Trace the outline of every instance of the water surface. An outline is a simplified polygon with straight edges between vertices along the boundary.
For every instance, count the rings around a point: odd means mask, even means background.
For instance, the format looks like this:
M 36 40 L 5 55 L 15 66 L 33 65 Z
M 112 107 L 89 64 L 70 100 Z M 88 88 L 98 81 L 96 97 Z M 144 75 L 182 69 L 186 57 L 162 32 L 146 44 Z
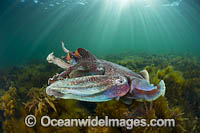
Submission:
M 96 55 L 100 56 L 109 54 L 129 52 L 134 53 L 154 53 L 158 54 L 163 53 L 188 54 L 196 56 L 199 56 L 200 42 L 200 13 L 199 2 L 196 0 L 170 0 L 172 1 L 164 0 L 84 0 L 16 0 L 4 0 L 0 2 L 0 54 L 1 66 L 14 65 L 27 62 L 36 59 L 45 60 L 46 56 L 51 52 L 54 51 L 57 56 L 64 55 L 60 46 L 60 41 L 64 40 L 67 46 L 71 51 L 79 47 L 86 48 Z

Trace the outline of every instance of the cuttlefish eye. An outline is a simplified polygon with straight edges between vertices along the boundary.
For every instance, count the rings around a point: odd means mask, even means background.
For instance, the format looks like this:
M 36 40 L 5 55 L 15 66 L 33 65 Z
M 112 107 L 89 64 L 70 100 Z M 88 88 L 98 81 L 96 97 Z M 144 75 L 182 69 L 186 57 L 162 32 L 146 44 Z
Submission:
M 115 80 L 115 83 L 119 85 L 124 84 L 126 81 L 127 80 L 121 77 L 119 79 Z
M 105 69 L 102 67 L 97 67 L 98 72 L 99 71 L 103 71 Z

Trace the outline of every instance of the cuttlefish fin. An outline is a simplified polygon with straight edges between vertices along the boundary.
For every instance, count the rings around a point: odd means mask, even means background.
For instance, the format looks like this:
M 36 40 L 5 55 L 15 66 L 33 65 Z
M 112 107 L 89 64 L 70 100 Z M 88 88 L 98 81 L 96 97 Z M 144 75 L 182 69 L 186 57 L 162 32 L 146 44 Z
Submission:
M 157 86 L 159 86 L 157 87 L 162 89 L 162 91 L 161 95 L 164 96 L 166 91 L 166 89 L 165 84 L 163 80 L 161 80 Z
M 150 82 L 149 79 L 149 74 L 147 70 L 143 70 L 138 73 L 141 75 L 146 81 L 147 79 L 148 84 Z

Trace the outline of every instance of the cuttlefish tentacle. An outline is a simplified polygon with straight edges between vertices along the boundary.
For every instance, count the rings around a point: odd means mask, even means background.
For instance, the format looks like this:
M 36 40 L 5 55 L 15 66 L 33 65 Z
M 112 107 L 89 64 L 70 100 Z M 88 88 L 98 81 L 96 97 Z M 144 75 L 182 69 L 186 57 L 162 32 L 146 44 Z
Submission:
M 64 69 L 67 69 L 71 67 L 71 65 L 56 57 L 55 57 L 53 52 L 48 55 L 46 61 L 47 59 L 48 63 L 52 63 Z
M 55 64 L 64 69 L 66 69 L 66 70 L 59 74 L 54 75 L 53 77 L 48 80 L 48 84 L 52 84 L 54 82 L 58 80 L 63 80 L 61 79 L 69 78 L 71 72 L 72 73 L 73 71 L 82 72 L 80 71 L 84 72 L 85 70 L 85 74 L 87 72 L 89 73 L 85 75 L 95 75 L 100 74 L 101 76 L 104 72 L 104 70 L 102 66 L 97 62 L 93 62 L 95 63 L 90 64 L 90 62 L 84 61 L 86 62 L 81 62 L 81 60 L 79 64 L 75 63 L 76 64 L 69 64 L 58 58 L 53 55 L 53 52 L 48 55 L 47 60 L 50 64 L 51 63 Z M 72 57 L 71 59 L 73 59 Z
M 67 54 L 70 52 L 64 45 L 65 45 L 63 40 L 62 42 L 61 40 L 61 43 L 63 51 Z
M 48 63 L 52 63 L 66 70 L 60 74 L 57 74 L 55 75 L 51 78 L 49 78 L 48 83 L 48 84 L 52 84 L 54 82 L 58 80 L 61 80 L 67 77 L 64 77 L 63 73 L 72 67 L 74 65 L 69 64 L 62 60 L 54 56 L 54 53 L 53 52 L 51 53 L 47 56 L 47 59 L 46 59 Z
M 67 61 L 68 63 L 73 65 L 77 64 L 78 61 L 81 57 L 77 49 L 75 52 L 72 52 L 65 47 L 64 45 L 64 41 L 61 41 L 62 48 L 63 50 L 67 55 L 64 57 L 61 58 L 68 60 Z

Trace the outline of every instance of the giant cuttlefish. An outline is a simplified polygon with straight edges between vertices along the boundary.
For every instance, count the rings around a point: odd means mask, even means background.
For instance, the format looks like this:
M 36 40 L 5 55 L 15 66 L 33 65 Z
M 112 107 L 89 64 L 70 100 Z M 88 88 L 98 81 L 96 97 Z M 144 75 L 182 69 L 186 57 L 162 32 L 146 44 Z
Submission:
M 102 59 L 98 59 L 92 54 L 86 50 L 82 48 L 78 48 L 75 52 L 70 51 L 64 46 L 64 42 L 60 42 L 62 43 L 62 47 L 64 51 L 67 55 L 60 59 L 54 56 L 53 52 L 48 55 L 47 60 L 50 64 L 51 63 L 55 64 L 64 69 L 62 73 L 56 75 L 49 79 L 48 84 L 50 85 L 46 88 L 46 92 L 48 95 L 52 95 L 57 98 L 68 99 L 74 99 L 82 101 L 96 102 L 100 102 L 107 101 L 114 99 L 121 100 L 129 105 L 132 101 L 132 99 L 139 101 L 152 101 L 165 94 L 165 85 L 162 79 L 157 86 L 155 86 L 149 82 L 149 76 L 148 71 L 144 70 L 138 73 L 138 74 L 132 71 L 127 68 L 111 62 Z

